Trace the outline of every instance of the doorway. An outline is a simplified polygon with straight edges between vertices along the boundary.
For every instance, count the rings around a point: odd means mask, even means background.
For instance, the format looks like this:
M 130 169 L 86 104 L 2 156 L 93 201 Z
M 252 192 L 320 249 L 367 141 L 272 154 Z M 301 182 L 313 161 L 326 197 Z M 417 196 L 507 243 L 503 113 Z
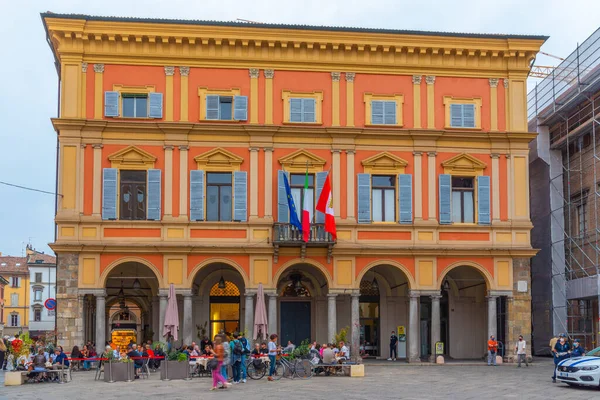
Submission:
M 311 302 L 303 301 L 298 301 L 286 302 L 282 301 L 280 304 L 281 338 L 280 344 L 285 347 L 290 340 L 294 345 L 298 346 L 305 340 L 311 340 Z

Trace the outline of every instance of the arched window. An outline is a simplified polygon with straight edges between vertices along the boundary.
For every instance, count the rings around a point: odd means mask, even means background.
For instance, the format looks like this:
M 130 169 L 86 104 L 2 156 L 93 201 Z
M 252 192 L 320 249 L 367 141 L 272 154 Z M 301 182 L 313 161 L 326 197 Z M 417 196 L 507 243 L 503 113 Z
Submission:
M 239 331 L 240 323 L 240 290 L 232 281 L 225 281 L 224 287 L 219 288 L 219 283 L 214 284 L 210 291 L 210 334 L 212 338 L 222 330 L 229 335 L 236 331 Z
M 310 292 L 306 286 L 300 282 L 291 282 L 284 287 L 281 292 L 281 297 L 311 297 Z

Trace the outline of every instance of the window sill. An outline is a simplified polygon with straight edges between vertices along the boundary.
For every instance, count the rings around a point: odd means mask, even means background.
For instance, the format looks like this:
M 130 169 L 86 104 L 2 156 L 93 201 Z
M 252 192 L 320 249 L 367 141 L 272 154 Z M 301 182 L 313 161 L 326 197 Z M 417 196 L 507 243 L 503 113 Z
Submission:
M 365 127 L 370 128 L 402 128 L 403 126 L 403 124 L 365 124 Z
M 324 124 L 321 122 L 293 122 L 285 121 L 281 124 L 286 125 L 305 126 L 321 126 Z
M 462 131 L 466 130 L 471 131 L 480 131 L 484 130 L 480 127 L 459 127 L 445 126 L 445 129 L 451 131 Z
M 106 118 L 115 120 L 128 121 L 163 121 L 163 118 L 159 118 L 141 117 L 104 117 Z
M 238 124 L 248 122 L 244 120 L 214 120 L 204 119 L 200 119 L 199 122 L 206 123 L 214 123 L 233 124 Z

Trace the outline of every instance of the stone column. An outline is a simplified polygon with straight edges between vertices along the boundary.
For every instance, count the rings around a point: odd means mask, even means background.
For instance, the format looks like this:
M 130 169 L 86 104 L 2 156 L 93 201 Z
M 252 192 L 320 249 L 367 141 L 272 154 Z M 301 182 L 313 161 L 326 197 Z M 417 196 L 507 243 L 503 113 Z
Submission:
M 189 345 L 192 343 L 193 337 L 193 310 L 192 301 L 193 299 L 191 291 L 188 293 L 184 293 L 183 296 L 183 332 L 183 343 Z
M 328 294 L 328 334 L 327 341 L 333 340 L 337 330 L 337 313 L 336 304 L 337 294 Z
M 244 328 L 246 332 L 246 338 L 251 342 L 254 338 L 254 294 L 246 292 L 245 295 L 245 311 Z
M 420 294 L 411 291 L 409 295 L 410 300 L 409 311 L 409 331 L 408 342 L 409 346 L 408 353 L 408 362 L 419 362 L 420 360 L 419 346 L 420 342 L 419 335 L 419 326 L 420 320 L 418 310 L 418 303 L 420 299 Z
M 158 337 L 161 342 L 163 338 L 163 334 L 164 326 L 165 316 L 168 304 L 168 297 L 167 293 L 159 293 L 159 322 L 158 333 Z
M 492 335 L 497 336 L 497 298 L 499 297 L 490 295 L 486 297 L 488 304 L 488 339 Z
M 351 296 L 351 342 L 351 348 L 350 350 L 352 358 L 357 361 L 360 356 L 359 347 L 360 349 L 360 332 L 359 301 L 360 293 L 353 293 Z
M 106 340 L 105 336 L 106 322 L 106 312 L 105 308 L 106 292 L 104 289 L 103 291 L 96 294 L 96 336 L 95 338 L 96 348 L 101 349 L 105 346 Z
M 440 341 L 441 330 L 440 323 L 440 303 L 441 295 L 439 294 L 430 295 L 431 299 L 432 308 L 431 335 L 431 348 L 432 354 L 431 361 L 434 362 L 436 361 L 436 356 L 435 347 L 436 343 Z
M 268 334 L 277 333 L 277 293 L 268 294 L 269 299 L 268 318 Z

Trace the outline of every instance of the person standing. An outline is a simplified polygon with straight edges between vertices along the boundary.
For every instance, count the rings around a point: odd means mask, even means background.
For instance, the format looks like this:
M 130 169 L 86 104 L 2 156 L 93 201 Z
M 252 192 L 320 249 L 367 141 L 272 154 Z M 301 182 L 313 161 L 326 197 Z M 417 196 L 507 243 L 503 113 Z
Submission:
M 517 353 L 518 365 L 517 367 L 520 368 L 522 362 L 523 360 L 528 368 L 528 363 L 526 355 L 526 343 L 522 335 L 519 335 L 519 337 L 515 348 Z
M 397 346 L 398 338 L 395 333 L 395 331 L 391 331 L 390 344 L 390 356 L 387 361 L 396 361 L 397 355 Z
M 227 372 L 227 367 L 230 363 L 231 359 L 231 350 L 228 336 L 223 333 L 220 335 L 222 342 L 224 353 L 223 361 L 221 369 L 221 374 L 228 382 L 230 379 Z
M 559 363 L 564 360 L 570 357 L 571 349 L 570 344 L 566 340 L 565 334 L 560 334 L 559 339 L 555 346 L 553 350 L 554 358 L 554 368 L 553 375 L 552 379 L 553 383 L 556 383 L 556 370 Z
M 216 336 L 214 344 L 215 344 L 214 348 L 212 352 L 218 362 L 217 366 L 212 370 L 213 384 L 211 390 L 217 389 L 219 383 L 222 384 L 222 388 L 225 389 L 230 385 L 227 381 L 221 374 L 221 369 L 223 364 L 224 356 L 224 347 L 221 340 L 221 336 Z
M 554 348 L 556 344 L 559 340 L 558 335 L 555 334 L 551 339 L 549 343 L 549 348 L 552 356 L 554 353 Z
M 270 337 L 270 340 L 268 344 L 268 354 L 270 365 L 270 367 L 268 379 L 269 381 L 273 381 L 273 376 L 275 373 L 276 367 L 277 345 L 276 343 L 277 339 L 277 335 L 273 333 Z
M 235 331 L 233 334 L 234 341 L 230 342 L 231 366 L 232 364 L 233 382 L 235 384 L 240 384 L 241 375 L 241 364 L 243 352 L 243 346 L 239 339 L 239 334 Z
M 579 339 L 575 339 L 573 345 L 573 349 L 571 353 L 571 357 L 581 357 L 585 356 L 585 350 L 580 344 Z
M 241 381 L 242 383 L 246 383 L 247 375 L 247 369 L 246 360 L 248 356 L 249 356 L 251 351 L 250 344 L 248 340 L 245 336 L 244 332 L 240 332 L 240 337 L 239 339 L 242 345 L 243 349 L 243 351 L 241 361 Z
M 495 335 L 490 335 L 490 341 L 489 339 L 487 344 L 488 348 L 488 360 L 487 365 L 489 366 L 494 365 L 492 366 L 497 366 L 496 357 L 498 347 L 498 343 L 495 339 Z

